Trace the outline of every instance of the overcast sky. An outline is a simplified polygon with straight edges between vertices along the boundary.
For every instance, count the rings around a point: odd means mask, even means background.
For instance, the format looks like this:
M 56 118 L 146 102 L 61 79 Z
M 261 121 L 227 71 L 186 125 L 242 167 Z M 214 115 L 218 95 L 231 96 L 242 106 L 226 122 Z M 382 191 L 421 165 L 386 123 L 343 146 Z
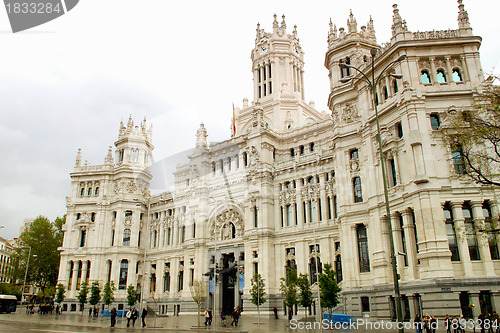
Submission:
M 69 194 L 70 178 L 78 148 L 82 148 L 82 159 L 92 164 L 102 164 L 108 148 L 117 139 L 119 120 L 126 121 L 131 113 L 137 123 L 145 117 L 154 124 L 153 141 L 155 146 L 154 159 L 160 160 L 191 148 L 195 142 L 195 133 L 201 121 L 205 123 L 211 141 L 219 141 L 229 138 L 233 103 L 241 107 L 243 97 L 253 100 L 252 91 L 250 51 L 254 46 L 256 23 L 269 32 L 272 28 L 273 13 L 285 14 L 289 32 L 297 25 L 298 35 L 305 54 L 305 92 L 307 101 L 314 100 L 319 111 L 327 110 L 326 104 L 329 88 L 328 73 L 323 64 L 330 17 L 338 28 L 344 27 L 351 8 L 360 28 L 373 16 L 378 44 L 390 41 L 393 0 L 325 1 L 198 1 L 134 0 L 82 0 L 73 10 L 56 20 L 22 33 L 12 34 L 5 10 L 0 7 L 0 43 L 2 47 L 0 71 L 0 225 L 5 225 L 5 229 L 0 229 L 0 236 L 7 238 L 17 237 L 22 220 L 42 214 L 52 219 L 65 214 L 65 197 Z M 482 36 L 481 57 L 484 70 L 500 69 L 499 17 L 500 1 L 464 0 L 474 34 Z M 400 13 L 411 31 L 456 29 L 458 8 L 455 0 L 399 1 Z

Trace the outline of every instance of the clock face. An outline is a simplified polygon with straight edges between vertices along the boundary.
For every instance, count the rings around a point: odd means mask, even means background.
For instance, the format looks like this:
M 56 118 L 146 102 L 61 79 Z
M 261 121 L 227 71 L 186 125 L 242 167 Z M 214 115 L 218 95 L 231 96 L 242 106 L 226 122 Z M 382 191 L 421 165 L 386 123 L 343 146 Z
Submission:
M 266 45 L 261 45 L 259 48 L 259 53 L 262 54 L 266 53 L 268 49 L 268 46 Z

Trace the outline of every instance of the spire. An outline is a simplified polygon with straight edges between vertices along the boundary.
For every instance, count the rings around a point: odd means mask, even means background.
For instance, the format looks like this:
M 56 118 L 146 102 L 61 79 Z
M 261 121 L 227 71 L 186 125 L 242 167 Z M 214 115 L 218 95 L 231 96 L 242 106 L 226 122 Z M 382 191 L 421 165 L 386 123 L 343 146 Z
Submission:
M 131 115 L 130 115 L 127 125 L 127 131 L 131 131 L 133 129 L 134 125 L 133 120 Z
M 328 45 L 331 46 L 333 42 L 337 39 L 337 30 L 336 25 L 333 24 L 331 18 L 330 19 L 329 26 L 328 41 Z
M 141 124 L 141 129 L 142 133 L 146 133 L 146 116 L 145 116 Z
M 79 148 L 77 154 L 75 164 L 75 168 L 80 167 L 81 165 L 81 148 Z
M 460 29 L 469 28 L 470 28 L 470 24 L 468 14 L 466 10 L 464 10 L 463 0 L 458 0 L 459 8 L 458 23 Z
M 112 146 L 109 146 L 108 152 L 106 157 L 105 160 L 105 164 L 108 165 L 112 165 L 113 163 Z
M 293 37 L 298 40 L 297 29 L 297 25 L 294 25 L 294 28 L 292 32 Z
M 272 16 L 274 17 L 273 26 L 273 32 L 274 34 L 278 34 L 279 26 L 277 20 L 277 15 L 275 14 Z
M 370 17 L 369 21 L 367 25 L 367 28 L 369 36 L 374 38 L 374 40 L 376 36 L 375 35 L 374 25 L 373 20 L 371 14 Z
M 256 42 L 257 42 L 261 39 L 262 35 L 262 30 L 260 28 L 260 23 L 257 23 L 256 34 Z
M 348 21 L 347 19 L 348 33 L 356 33 L 357 31 L 357 24 L 356 20 L 353 15 L 352 10 L 350 10 L 350 13 Z
M 283 13 L 282 18 L 281 27 L 280 27 L 282 34 L 286 33 L 286 25 L 285 20 L 285 16 Z
M 394 8 L 393 13 L 393 17 L 392 34 L 393 36 L 401 32 L 407 31 L 406 24 L 406 23 L 399 14 L 399 10 L 397 4 L 394 4 L 393 7 Z

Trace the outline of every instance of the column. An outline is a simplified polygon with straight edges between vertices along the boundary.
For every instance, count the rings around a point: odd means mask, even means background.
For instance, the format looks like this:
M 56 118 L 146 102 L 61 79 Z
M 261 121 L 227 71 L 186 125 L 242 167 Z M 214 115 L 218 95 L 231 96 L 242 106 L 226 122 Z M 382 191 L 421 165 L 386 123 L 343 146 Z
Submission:
M 470 80 L 469 75 L 468 68 L 464 54 L 460 56 L 462 67 L 462 73 L 463 78 L 462 78 L 464 82 L 469 82 Z
M 433 86 L 434 85 L 438 84 L 437 83 L 436 69 L 435 64 L 435 59 L 434 57 L 430 57 L 430 62 L 432 74 L 431 72 L 430 74 Z
M 465 227 L 463 215 L 462 210 L 462 202 L 451 202 L 453 216 L 454 220 L 455 228 L 457 232 L 457 239 L 461 261 L 462 261 L 465 274 L 466 277 L 471 277 L 475 275 L 472 268 L 467 240 Z
M 71 275 L 72 274 L 71 265 L 72 261 L 68 261 L 67 266 L 66 272 L 67 280 L 66 278 L 65 288 L 69 290 L 69 289 L 73 290 L 72 287 L 73 286 L 69 284 Z
M 484 215 L 482 209 L 482 202 L 476 201 L 471 201 L 471 207 L 473 212 L 474 226 L 476 230 L 481 260 L 483 264 L 484 270 L 486 276 L 494 277 L 496 276 L 494 264 L 493 264 L 489 247 L 488 237 L 488 233 L 483 233 L 478 230 L 484 229 Z
M 83 260 L 83 265 L 81 277 L 81 282 L 79 283 L 83 283 L 86 282 L 87 273 L 88 269 L 88 265 L 89 261 L 85 260 L 84 262 Z
M 303 204 L 304 198 L 302 198 L 302 194 L 301 190 L 303 187 L 303 180 L 302 178 L 297 181 L 296 180 L 297 188 L 297 206 L 298 210 L 297 215 L 297 223 L 300 229 L 301 228 L 302 228 L 305 222 L 303 216 L 304 218 L 304 208 Z
M 416 277 L 417 256 L 416 246 L 415 239 L 415 233 L 414 226 L 411 220 L 412 218 L 410 210 L 406 210 L 401 213 L 403 218 L 403 228 L 405 232 L 406 240 L 408 267 L 408 280 L 414 280 Z
M 319 175 L 320 181 L 320 191 L 321 205 L 321 209 L 322 221 L 327 222 L 328 220 L 328 197 L 325 190 L 326 178 L 324 173 L 323 173 Z
M 77 284 L 78 280 L 78 271 L 80 262 L 78 261 L 76 262 L 74 262 L 73 269 L 73 276 L 71 290 L 72 290 L 74 295 L 76 295 Z
M 401 229 L 399 221 L 399 215 L 398 213 L 395 213 L 391 214 L 391 222 L 393 234 L 394 244 L 394 248 L 397 262 L 398 272 L 399 273 L 403 272 L 402 271 L 401 267 L 404 267 L 404 258 L 398 253 L 403 252 L 402 242 Z

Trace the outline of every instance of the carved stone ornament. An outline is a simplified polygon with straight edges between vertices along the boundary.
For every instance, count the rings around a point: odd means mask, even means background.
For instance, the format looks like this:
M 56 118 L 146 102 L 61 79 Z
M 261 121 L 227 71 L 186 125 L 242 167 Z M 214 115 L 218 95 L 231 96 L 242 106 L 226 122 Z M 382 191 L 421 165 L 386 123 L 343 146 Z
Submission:
M 287 254 L 285 258 L 285 261 L 288 261 L 295 260 L 295 255 L 290 252 L 290 253 Z
M 280 204 L 290 204 L 295 202 L 296 200 L 296 190 L 294 189 L 287 189 L 282 191 L 281 190 L 279 197 Z
M 136 183 L 132 180 L 131 180 L 127 183 L 126 188 L 127 192 L 130 193 L 134 193 L 138 188 Z
M 355 121 L 355 119 L 359 118 L 359 114 L 356 106 L 351 103 L 347 102 L 344 107 L 342 113 L 342 119 L 346 122 L 351 122 Z
M 320 194 L 320 184 L 309 184 L 301 188 L 301 194 L 303 199 L 307 199 L 310 200 L 318 198 Z
M 205 148 L 207 147 L 207 131 L 203 123 L 202 124 L 201 122 L 200 127 L 197 131 L 196 136 L 196 147 Z
M 239 213 L 235 209 L 230 208 L 216 216 L 211 224 L 210 235 L 213 240 L 225 240 L 233 238 L 233 227 L 234 229 L 234 237 L 242 236 L 244 231 L 244 227 L 243 220 Z
M 124 225 L 127 226 L 131 226 L 132 224 L 132 217 L 130 216 L 126 216 L 124 220 Z
M 327 181 L 325 185 L 325 192 L 330 195 L 335 195 L 336 191 L 335 186 L 335 179 L 332 180 L 328 181 Z

